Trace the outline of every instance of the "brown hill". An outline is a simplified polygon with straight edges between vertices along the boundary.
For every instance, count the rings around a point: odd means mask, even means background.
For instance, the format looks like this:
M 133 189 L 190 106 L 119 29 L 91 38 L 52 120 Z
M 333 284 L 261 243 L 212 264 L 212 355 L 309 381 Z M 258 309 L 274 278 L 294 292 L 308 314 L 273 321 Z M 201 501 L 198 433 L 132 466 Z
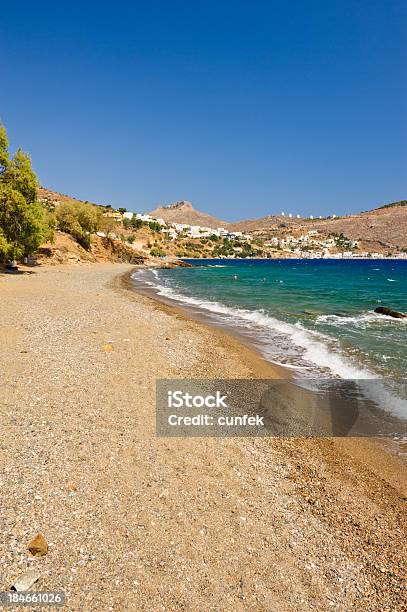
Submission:
M 357 214 L 334 218 L 318 219 L 300 219 L 279 215 L 271 215 L 257 219 L 250 219 L 232 223 L 223 221 L 193 208 L 191 202 L 182 201 L 166 206 L 158 207 L 150 213 L 153 217 L 161 218 L 170 223 L 184 223 L 192 225 L 198 225 L 215 228 L 222 227 L 237 231 L 242 231 L 264 239 L 271 236 L 276 236 L 290 232 L 304 232 L 314 229 L 324 234 L 337 233 L 343 233 L 349 238 L 360 242 L 362 248 L 371 251 L 385 252 L 390 250 L 407 248 L 407 200 L 386 204 L 375 209 Z M 74 198 L 40 187 L 39 196 L 41 200 L 50 204 L 75 200 Z
M 242 221 L 228 225 L 234 230 L 247 232 L 264 238 L 270 235 L 276 235 L 280 230 L 286 232 L 292 230 L 308 231 L 313 229 L 325 234 L 334 233 L 342 233 L 351 239 L 361 241 L 371 246 L 370 251 L 375 248 L 382 249 L 407 248 L 407 206 L 401 202 L 388 205 L 369 211 L 347 216 L 318 220 L 290 218 L 285 216 L 273 215 L 257 219 Z
M 185 201 L 181 201 L 170 205 L 158 207 L 149 213 L 151 216 L 164 219 L 168 223 L 183 223 L 191 225 L 197 225 L 214 228 L 225 227 L 227 223 L 200 211 L 194 209 L 191 202 Z
M 313 227 L 319 231 L 328 233 L 330 232 L 343 233 L 351 239 L 367 242 L 374 242 L 378 243 L 384 247 L 403 249 L 407 248 L 407 207 L 400 205 L 382 208 L 352 216 L 323 221 L 314 222 Z
M 91 202 L 63 194 L 59 192 L 53 191 L 43 187 L 39 187 L 38 192 L 38 199 L 45 204 L 53 206 L 66 202 L 86 202 L 95 206 L 100 206 L 104 207 L 107 205 L 98 203 Z
M 119 240 L 113 240 L 109 238 L 102 238 L 96 235 L 92 235 L 90 250 L 86 250 L 70 235 L 63 232 L 57 231 L 53 241 L 42 245 L 37 251 L 33 258 L 34 263 L 60 264 L 65 263 L 80 263 L 127 262 L 137 264 L 142 264 L 149 257 L 146 254 L 131 248 Z

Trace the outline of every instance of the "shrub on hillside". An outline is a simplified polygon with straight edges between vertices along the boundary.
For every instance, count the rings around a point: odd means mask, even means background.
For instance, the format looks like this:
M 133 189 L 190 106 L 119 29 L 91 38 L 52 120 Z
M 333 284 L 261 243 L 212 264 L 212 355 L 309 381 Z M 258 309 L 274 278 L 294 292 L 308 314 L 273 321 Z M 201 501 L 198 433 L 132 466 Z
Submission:
M 152 221 L 148 223 L 148 224 L 150 228 L 153 232 L 161 232 L 161 226 L 158 222 L 154 221 Z
M 69 234 L 82 246 L 87 250 L 90 246 L 90 234 L 99 230 L 102 224 L 102 212 L 94 206 L 83 202 L 73 201 L 62 203 L 56 210 L 56 221 L 58 229 Z
M 154 257 L 164 257 L 166 256 L 166 252 L 163 250 L 159 248 L 152 248 L 150 251 L 150 255 Z

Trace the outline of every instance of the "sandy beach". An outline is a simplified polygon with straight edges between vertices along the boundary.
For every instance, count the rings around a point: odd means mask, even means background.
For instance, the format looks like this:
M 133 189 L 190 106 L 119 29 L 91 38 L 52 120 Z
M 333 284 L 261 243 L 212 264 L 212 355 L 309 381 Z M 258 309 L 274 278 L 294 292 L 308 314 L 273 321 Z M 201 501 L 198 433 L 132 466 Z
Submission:
M 370 439 L 168 439 L 155 437 L 155 378 L 270 378 L 284 375 L 234 338 L 188 318 L 184 313 L 130 290 L 127 276 L 132 267 L 126 264 L 85 264 L 34 268 L 21 275 L 0 275 L 0 399 L 1 437 L 0 456 L 1 514 L 0 587 L 6 591 L 26 569 L 36 569 L 41 575 L 33 590 L 66 592 L 68 610 L 405 610 L 407 603 L 405 580 L 407 479 L 405 465 Z M 26 546 L 39 531 L 50 545 L 47 555 L 33 558 Z

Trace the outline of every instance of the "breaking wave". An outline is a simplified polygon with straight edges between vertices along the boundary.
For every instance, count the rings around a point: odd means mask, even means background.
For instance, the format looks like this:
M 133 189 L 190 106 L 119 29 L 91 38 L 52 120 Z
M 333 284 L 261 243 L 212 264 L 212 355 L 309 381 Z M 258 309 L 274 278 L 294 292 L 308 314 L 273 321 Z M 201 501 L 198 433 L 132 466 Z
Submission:
M 339 341 L 318 331 L 307 329 L 298 322 L 294 324 L 280 320 L 261 310 L 251 310 L 186 295 L 171 287 L 163 285 L 157 270 L 137 271 L 132 277 L 154 289 L 156 295 L 205 313 L 216 322 L 221 322 L 262 341 L 260 349 L 268 360 L 301 372 L 301 378 L 306 370 L 309 377 L 330 376 L 352 380 L 358 380 L 365 396 L 369 396 L 372 387 L 366 382 L 379 379 L 377 374 L 343 353 Z M 403 418 L 407 418 L 407 402 L 390 391 L 383 382 L 379 389 L 375 384 L 375 392 L 371 399 L 395 415 Z M 372 312 L 351 317 L 336 315 L 319 315 L 316 320 L 326 324 L 339 325 L 347 325 L 351 323 L 361 325 L 389 318 Z M 278 359 L 275 348 L 278 344 L 278 338 L 285 349 L 279 353 L 284 355 L 292 353 L 292 361 Z M 149 280 L 148 272 L 152 272 L 153 280 Z
M 334 344 L 331 338 L 321 333 L 306 329 L 299 323 L 293 324 L 275 318 L 261 310 L 250 310 L 197 298 L 183 294 L 158 282 L 151 281 L 144 277 L 142 282 L 154 288 L 158 295 L 177 302 L 203 310 L 214 316 L 220 316 L 229 320 L 232 325 L 245 328 L 249 325 L 253 332 L 262 331 L 264 336 L 264 331 L 276 332 L 283 335 L 295 346 L 302 349 L 302 360 L 324 369 L 329 369 L 335 376 L 351 379 L 371 379 L 376 378 L 375 374 L 353 362 L 339 352 L 333 352 Z M 159 280 L 159 275 L 156 270 L 152 270 L 155 279 Z M 265 352 L 270 356 L 267 346 Z M 134 276 L 141 274 L 137 272 Z
M 337 326 L 350 326 L 365 327 L 368 325 L 377 323 L 384 324 L 382 323 L 397 324 L 407 324 L 407 318 L 403 319 L 393 318 L 386 315 L 380 314 L 373 311 L 370 311 L 352 316 L 331 314 L 323 315 L 319 315 L 316 319 L 316 323 Z

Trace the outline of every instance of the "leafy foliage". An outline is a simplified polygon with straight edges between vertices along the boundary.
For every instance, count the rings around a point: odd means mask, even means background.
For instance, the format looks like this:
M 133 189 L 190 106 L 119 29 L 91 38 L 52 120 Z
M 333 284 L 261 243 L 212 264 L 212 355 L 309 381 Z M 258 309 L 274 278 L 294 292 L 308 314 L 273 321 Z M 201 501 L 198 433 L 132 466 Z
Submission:
M 339 249 L 337 250 L 345 251 L 349 251 L 354 249 L 355 248 L 352 241 L 346 236 L 342 233 L 338 234 L 335 232 L 333 232 L 328 235 L 333 238 L 334 238 L 335 244 L 335 246 Z
M 156 257 L 164 257 L 166 256 L 166 252 L 162 249 L 156 247 L 152 247 L 150 251 L 151 256 Z
M 134 215 L 131 219 L 125 218 L 123 220 L 123 225 L 125 229 L 136 229 L 134 230 L 140 229 L 143 225 L 147 224 L 140 219 L 139 219 Z
M 56 215 L 57 227 L 62 231 L 68 233 L 77 240 L 80 245 L 87 249 L 90 247 L 90 234 L 99 230 L 102 225 L 102 215 L 101 210 L 85 202 L 73 201 L 62 203 L 56 210 Z
M 151 230 L 155 232 L 161 232 L 161 226 L 158 222 L 154 221 L 152 221 L 148 223 L 148 224 Z
M 43 206 L 38 202 L 37 197 L 38 180 L 32 168 L 30 157 L 19 149 L 10 160 L 9 156 L 7 135 L 4 126 L 0 125 L 0 259 L 19 259 L 23 256 L 33 253 L 41 243 L 52 237 L 52 219 Z

